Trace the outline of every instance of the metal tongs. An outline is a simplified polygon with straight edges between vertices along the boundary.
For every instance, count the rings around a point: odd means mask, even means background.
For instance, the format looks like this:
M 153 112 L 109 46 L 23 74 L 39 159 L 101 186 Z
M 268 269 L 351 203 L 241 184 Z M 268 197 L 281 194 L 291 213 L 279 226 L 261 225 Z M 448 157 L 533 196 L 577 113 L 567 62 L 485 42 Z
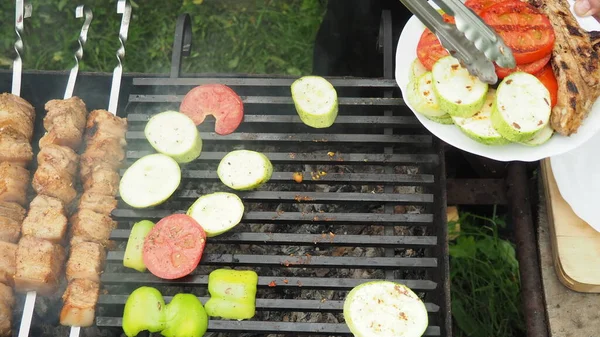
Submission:
M 514 68 L 516 63 L 511 50 L 505 44 L 501 37 L 499 36 L 470 9 L 459 0 L 432 0 L 446 14 L 455 18 L 455 25 L 444 22 L 440 13 L 425 0 L 400 0 L 419 20 L 437 36 L 443 47 L 465 67 L 471 75 L 475 76 L 485 83 L 494 84 L 498 81 L 493 62 L 504 68 Z

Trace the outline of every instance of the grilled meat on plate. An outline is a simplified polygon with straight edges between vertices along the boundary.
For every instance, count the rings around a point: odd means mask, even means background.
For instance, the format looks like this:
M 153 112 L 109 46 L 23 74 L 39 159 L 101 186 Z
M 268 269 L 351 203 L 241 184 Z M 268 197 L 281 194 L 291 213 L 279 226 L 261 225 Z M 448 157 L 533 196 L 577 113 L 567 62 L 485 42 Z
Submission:
M 582 29 L 570 11 L 569 3 L 565 0 L 554 0 L 548 1 L 530 0 L 530 3 L 538 8 L 547 15 L 554 29 L 556 38 L 552 55 L 552 67 L 558 83 L 558 92 L 557 103 L 552 110 L 550 121 L 552 128 L 564 136 L 568 136 L 576 132 L 590 111 L 593 104 L 600 95 L 600 60 L 599 56 L 600 50 L 598 44 L 594 45 L 597 40 L 598 32 L 589 33 Z
M 32 201 L 30 205 L 30 209 L 27 216 L 24 220 L 22 226 L 22 234 L 38 238 L 47 240 L 53 243 L 63 243 L 67 229 L 67 219 L 64 207 L 60 200 L 46 195 L 37 195 Z
M 58 284 L 65 260 L 65 252 L 63 247 L 45 240 L 29 236 L 23 236 L 19 242 L 16 254 L 16 271 L 14 279 L 15 289 L 20 292 L 36 291 L 43 296 L 49 296 L 57 290 Z
M 21 166 L 15 165 L 8 162 L 0 162 L 0 201 L 9 202 L 15 202 L 21 205 L 25 205 L 27 201 L 26 195 L 29 184 L 30 175 L 28 170 Z
M 44 105 L 47 113 L 44 119 L 44 128 L 48 131 L 40 140 L 40 149 L 49 144 L 54 144 L 68 147 L 72 149 L 78 149 L 81 143 L 86 121 L 87 109 L 85 104 L 79 97 L 73 97 L 63 100 L 51 100 Z

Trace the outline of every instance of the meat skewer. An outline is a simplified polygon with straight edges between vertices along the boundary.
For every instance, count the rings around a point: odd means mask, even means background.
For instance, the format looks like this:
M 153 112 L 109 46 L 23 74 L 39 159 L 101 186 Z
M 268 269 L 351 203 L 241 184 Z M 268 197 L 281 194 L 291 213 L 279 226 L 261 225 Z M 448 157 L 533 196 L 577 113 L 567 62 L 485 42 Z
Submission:
M 52 100 L 46 103 L 45 108 L 47 112 L 43 122 L 46 133 L 39 141 L 40 151 L 37 156 L 38 166 L 32 180 L 32 186 L 38 195 L 31 202 L 29 211 L 23 221 L 22 236 L 16 248 L 13 282 L 16 290 L 27 294 L 18 336 L 28 337 L 37 294 L 50 295 L 57 290 L 66 257 L 66 251 L 64 247 L 68 224 L 66 208 L 76 198 L 77 192 L 74 187 L 79 164 L 79 157 L 76 152 L 81 143 L 87 114 L 87 109 L 83 100 L 72 96 L 78 72 L 78 66 L 83 53 L 83 47 L 92 18 L 91 10 L 85 10 L 86 17 L 79 38 L 80 47 L 75 54 L 76 64 L 71 71 L 63 100 Z M 76 17 L 81 18 L 84 13 L 83 4 L 76 9 Z
M 108 110 L 93 110 L 88 117 L 84 137 L 85 149 L 81 156 L 80 176 L 84 191 L 78 205 L 78 210 L 71 219 L 71 249 L 66 268 L 66 275 L 69 282 L 66 290 L 63 295 L 63 307 L 60 314 L 60 324 L 71 326 L 70 337 L 79 337 L 81 326 L 89 326 L 93 324 L 100 290 L 100 274 L 103 269 L 105 257 L 105 248 L 108 243 L 111 231 L 116 227 L 116 222 L 111 219 L 111 213 L 117 206 L 116 196 L 120 179 L 118 171 L 125 157 L 127 120 L 116 116 L 122 72 L 122 60 L 125 55 L 125 42 L 127 37 L 131 12 L 131 6 L 127 0 L 119 0 L 117 4 L 117 12 L 122 15 L 119 37 L 121 45 L 117 53 L 118 65 L 114 68 Z
M 23 207 L 27 201 L 27 192 L 30 176 L 29 172 L 26 168 L 33 158 L 31 142 L 33 134 L 35 115 L 35 108 L 20 96 L 21 89 L 23 40 L 21 36 L 24 27 L 23 20 L 31 16 L 31 4 L 25 4 L 23 0 L 17 0 L 15 12 L 15 30 L 17 37 L 15 44 L 16 57 L 13 64 L 12 92 L 0 94 L 0 336 L 12 336 L 12 313 L 15 303 L 15 299 L 12 287 L 16 264 L 16 244 L 21 232 L 21 224 L 24 220 L 26 211 Z

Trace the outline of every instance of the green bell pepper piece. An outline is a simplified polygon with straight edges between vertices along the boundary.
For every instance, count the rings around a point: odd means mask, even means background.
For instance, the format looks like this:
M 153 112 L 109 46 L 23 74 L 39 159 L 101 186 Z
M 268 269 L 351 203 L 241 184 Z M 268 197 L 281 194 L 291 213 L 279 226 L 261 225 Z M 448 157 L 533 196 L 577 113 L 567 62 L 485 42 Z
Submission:
M 134 337 L 140 332 L 146 330 L 150 332 L 159 332 L 165 329 L 166 325 L 166 314 L 165 303 L 161 293 L 155 288 L 143 286 L 133 291 L 128 298 L 125 304 L 122 323 L 123 329 L 127 337 Z
M 130 233 L 124 255 L 123 264 L 125 267 L 134 269 L 140 272 L 146 271 L 146 267 L 143 261 L 143 249 L 145 238 L 154 226 L 155 224 L 148 220 L 143 220 L 135 223 L 133 226 Z
M 205 305 L 205 309 L 208 315 L 212 317 L 220 317 L 226 319 L 233 319 L 240 320 L 252 318 L 255 314 L 255 302 L 258 280 L 258 275 L 253 271 L 239 271 L 227 269 L 217 269 L 209 274 L 208 285 L 208 290 L 211 296 Z
M 208 328 L 208 316 L 202 304 L 194 294 L 176 294 L 166 308 L 166 315 L 167 327 L 160 333 L 166 337 L 202 337 L 206 332 Z

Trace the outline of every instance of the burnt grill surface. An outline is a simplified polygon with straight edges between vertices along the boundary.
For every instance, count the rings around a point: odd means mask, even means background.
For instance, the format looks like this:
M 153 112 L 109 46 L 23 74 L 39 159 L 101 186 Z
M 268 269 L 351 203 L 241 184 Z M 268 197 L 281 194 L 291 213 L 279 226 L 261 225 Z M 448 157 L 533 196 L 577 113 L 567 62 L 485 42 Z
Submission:
M 119 334 L 123 307 L 129 293 L 141 285 L 157 286 L 169 302 L 170 297 L 180 292 L 194 293 L 205 303 L 208 297 L 207 282 L 210 271 L 221 267 L 256 270 L 259 280 L 255 318 L 247 321 L 210 320 L 208 336 L 321 335 L 350 336 L 342 314 L 343 301 L 348 291 L 359 284 L 375 279 L 387 279 L 406 284 L 424 298 L 431 322 L 425 336 L 447 336 L 448 304 L 444 182 L 441 146 L 423 129 L 395 91 L 396 83 L 391 79 L 330 78 L 338 93 L 340 106 L 338 119 L 330 129 L 314 129 L 304 125 L 295 112 L 289 89 L 294 78 L 218 77 L 213 78 L 135 78 L 125 111 L 129 122 L 127 166 L 142 156 L 154 152 L 143 136 L 144 123 L 153 115 L 166 110 L 177 110 L 185 93 L 196 85 L 207 83 L 221 83 L 231 86 L 244 100 L 245 120 L 234 134 L 223 136 L 214 134 L 214 122 L 210 118 L 199 127 L 204 143 L 201 158 L 182 166 L 182 184 L 167 202 L 154 208 L 135 210 L 121 202 L 113 214 L 120 226 L 111 234 L 117 248 L 108 253 L 106 269 L 101 278 L 106 293 L 100 296 L 96 322 L 99 328 Z M 156 221 L 169 214 L 184 213 L 197 197 L 214 191 L 227 191 L 239 194 L 247 208 L 242 223 L 228 233 L 209 239 L 200 265 L 192 275 L 179 280 L 169 281 L 122 267 L 123 253 L 132 223 L 145 219 Z M 256 191 L 236 192 L 221 184 L 216 175 L 216 168 L 223 155 L 235 149 L 248 149 L 263 152 L 275 165 L 272 179 Z M 302 183 L 294 182 L 293 175 L 296 171 L 304 174 Z

